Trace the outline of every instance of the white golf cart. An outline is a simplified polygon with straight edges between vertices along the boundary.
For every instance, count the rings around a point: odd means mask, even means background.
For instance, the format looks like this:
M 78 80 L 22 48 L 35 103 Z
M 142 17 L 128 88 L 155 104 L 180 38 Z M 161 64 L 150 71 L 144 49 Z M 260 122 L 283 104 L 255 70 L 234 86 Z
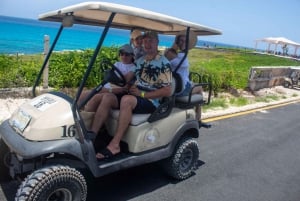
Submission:
M 173 95 L 164 99 L 160 107 L 152 114 L 134 114 L 130 125 L 122 141 L 122 153 L 117 157 L 111 160 L 97 161 L 95 149 L 92 137 L 88 135 L 86 127 L 88 120 L 85 113 L 80 111 L 81 106 L 85 104 L 91 97 L 100 91 L 102 87 L 107 81 L 122 86 L 125 82 L 117 68 L 110 64 L 111 68 L 104 80 L 96 87 L 82 103 L 77 103 L 79 99 L 97 56 L 107 35 L 110 28 L 150 30 L 156 31 L 160 34 L 175 35 L 185 29 L 188 41 L 189 32 L 192 31 L 198 35 L 217 35 L 222 33 L 218 30 L 165 15 L 127 6 L 101 2 L 86 2 L 49 12 L 39 16 L 39 20 L 61 22 L 60 28 L 41 69 L 33 88 L 34 94 L 43 72 L 63 29 L 74 24 L 80 24 L 105 27 L 100 34 L 98 43 L 88 65 L 74 99 L 61 92 L 54 91 L 40 95 L 20 106 L 14 114 L 0 125 L 0 179 L 19 179 L 23 180 L 16 194 L 16 200 L 34 200 L 38 201 L 53 200 L 86 200 L 87 195 L 86 172 L 90 173 L 94 177 L 99 177 L 123 169 L 157 161 L 161 161 L 166 172 L 171 176 L 180 180 L 188 178 L 195 170 L 199 155 L 198 143 L 196 139 L 199 135 L 198 121 L 195 117 L 194 105 L 210 102 L 199 95 L 191 95 L 184 98 L 178 99 Z M 104 131 L 100 136 L 112 137 L 116 128 L 117 120 L 116 111 L 112 111 L 112 115 L 107 122 Z M 173 81 L 174 92 L 181 89 L 176 77 Z

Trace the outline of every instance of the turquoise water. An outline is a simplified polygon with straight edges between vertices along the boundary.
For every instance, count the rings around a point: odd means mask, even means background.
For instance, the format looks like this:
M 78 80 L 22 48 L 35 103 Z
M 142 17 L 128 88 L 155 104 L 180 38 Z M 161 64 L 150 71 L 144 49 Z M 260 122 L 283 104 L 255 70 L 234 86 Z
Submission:
M 44 35 L 50 35 L 50 44 L 53 41 L 60 25 L 59 23 L 47 22 L 30 19 L 16 18 L 12 17 L 0 16 L 0 25 L 1 29 L 0 34 L 0 53 L 9 54 L 24 54 L 43 53 L 43 45 Z M 71 28 L 65 28 L 62 33 L 61 37 L 58 42 L 54 51 L 73 50 L 81 50 L 89 48 L 95 48 L 103 28 L 101 27 L 95 27 L 79 25 L 75 25 Z M 129 42 L 129 31 L 125 30 L 111 29 L 110 30 L 104 42 L 104 46 L 119 46 Z M 170 36 L 160 36 L 160 46 L 171 46 L 174 38 Z M 210 45 L 211 46 L 217 45 L 230 47 L 232 45 L 228 45 L 205 41 L 198 41 L 198 46 Z

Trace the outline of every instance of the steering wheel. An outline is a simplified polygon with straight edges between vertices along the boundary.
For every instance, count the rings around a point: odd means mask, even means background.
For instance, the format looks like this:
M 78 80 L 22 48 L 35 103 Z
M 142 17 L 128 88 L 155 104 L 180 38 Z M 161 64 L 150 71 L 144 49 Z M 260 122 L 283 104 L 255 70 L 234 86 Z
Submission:
M 104 76 L 104 80 L 106 81 L 114 84 L 121 87 L 125 86 L 127 82 L 126 81 L 125 77 L 119 69 L 113 64 L 107 61 L 104 61 L 100 64 L 103 65 L 107 65 L 111 67 L 111 69 L 107 71 L 106 72 Z
M 102 63 L 101 61 L 101 67 L 102 65 L 105 67 L 106 65 L 112 68 L 106 71 L 105 70 L 104 80 L 88 94 L 88 96 L 80 103 L 79 104 L 78 108 L 81 109 L 94 95 L 100 91 L 105 83 L 109 82 L 121 87 L 124 87 L 127 83 L 125 78 L 121 71 L 113 64 L 107 61 L 103 61 Z M 106 69 L 108 69 L 108 68 L 104 68 Z

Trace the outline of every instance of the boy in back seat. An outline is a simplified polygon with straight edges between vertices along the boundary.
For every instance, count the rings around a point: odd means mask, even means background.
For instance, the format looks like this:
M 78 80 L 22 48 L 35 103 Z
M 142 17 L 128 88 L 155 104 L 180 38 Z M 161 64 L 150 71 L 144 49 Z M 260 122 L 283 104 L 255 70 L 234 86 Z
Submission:
M 183 31 L 176 35 L 174 43 L 171 48 L 170 48 L 165 51 L 165 55 L 169 60 L 171 64 L 172 71 L 175 72 L 180 75 L 181 78 L 183 82 L 184 88 L 179 94 L 176 94 L 176 96 L 180 97 L 184 96 L 188 96 L 191 90 L 192 90 L 193 84 L 191 80 L 189 78 L 189 65 L 188 58 L 184 58 L 184 57 L 187 51 L 186 48 L 191 49 L 195 46 L 197 42 L 197 38 L 196 34 L 192 31 L 190 31 L 189 38 L 189 43 L 187 47 L 186 44 L 186 33 L 187 32 Z M 210 127 L 210 125 L 204 124 L 201 120 L 201 105 L 197 105 L 195 108 L 196 117 L 199 121 L 199 127 Z M 195 88 L 194 86 L 192 93 L 195 94 L 203 94 L 203 90 L 201 86 L 196 86 Z M 182 62 L 183 57 L 184 59 Z

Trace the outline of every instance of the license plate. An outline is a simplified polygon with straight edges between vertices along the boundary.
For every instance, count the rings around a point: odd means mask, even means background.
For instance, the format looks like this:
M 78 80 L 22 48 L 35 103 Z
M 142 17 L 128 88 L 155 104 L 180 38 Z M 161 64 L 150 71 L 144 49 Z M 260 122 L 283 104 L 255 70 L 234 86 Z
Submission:
M 21 110 L 20 110 L 11 118 L 10 123 L 12 126 L 21 132 L 25 131 L 24 130 L 28 125 L 32 117 L 23 111 Z

